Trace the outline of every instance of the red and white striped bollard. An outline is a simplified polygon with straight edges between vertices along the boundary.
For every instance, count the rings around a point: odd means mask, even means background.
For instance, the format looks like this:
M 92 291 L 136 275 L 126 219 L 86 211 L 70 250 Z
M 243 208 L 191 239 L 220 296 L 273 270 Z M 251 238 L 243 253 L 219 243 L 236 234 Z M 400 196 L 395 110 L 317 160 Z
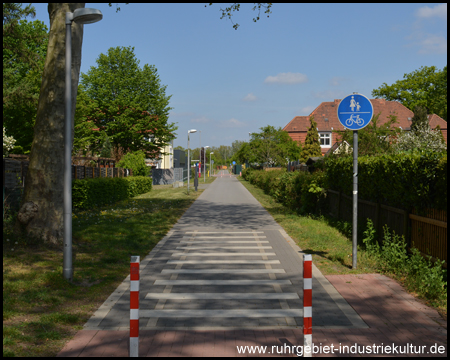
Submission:
M 129 357 L 139 357 L 139 272 L 140 256 L 131 256 L 130 269 L 130 346 Z
M 303 300 L 303 313 L 304 319 L 303 324 L 304 338 L 303 357 L 312 357 L 312 254 L 303 254 L 303 275 L 304 279 L 303 283 L 304 287 Z M 305 349 L 308 345 L 310 351 L 306 353 Z

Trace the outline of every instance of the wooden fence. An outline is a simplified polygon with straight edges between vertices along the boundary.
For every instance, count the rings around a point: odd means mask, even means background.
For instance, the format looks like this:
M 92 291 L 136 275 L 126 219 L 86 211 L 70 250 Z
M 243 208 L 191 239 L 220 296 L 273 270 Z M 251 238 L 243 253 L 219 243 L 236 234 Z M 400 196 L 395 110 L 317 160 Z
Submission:
M 427 209 L 423 210 L 423 214 L 419 215 L 416 209 L 413 209 L 409 216 L 411 223 L 411 244 L 422 253 L 432 256 L 441 260 L 445 260 L 445 266 L 447 263 L 447 212 L 443 210 Z
M 411 213 L 405 210 L 396 208 L 382 204 L 358 199 L 358 221 L 366 221 L 367 218 L 371 219 L 378 234 L 382 240 L 383 226 L 387 225 L 390 230 L 401 236 L 404 236 L 407 242 L 408 249 L 415 246 L 423 255 L 432 256 L 433 260 L 438 259 L 445 261 L 444 267 L 447 268 L 447 215 L 446 211 L 440 210 L 423 210 L 419 216 L 414 208 Z M 341 220 L 352 222 L 353 198 L 340 192 L 329 189 L 327 196 L 329 203 L 330 215 Z

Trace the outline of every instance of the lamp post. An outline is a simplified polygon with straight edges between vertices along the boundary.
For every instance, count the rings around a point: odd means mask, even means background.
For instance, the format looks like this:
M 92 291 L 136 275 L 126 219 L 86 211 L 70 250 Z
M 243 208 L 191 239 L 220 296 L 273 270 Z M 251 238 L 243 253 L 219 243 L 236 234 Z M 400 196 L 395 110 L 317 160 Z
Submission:
M 204 184 L 206 181 L 206 148 L 209 148 L 209 146 L 205 146 L 204 151 L 204 157 L 203 161 L 204 167 Z
M 189 191 L 190 175 L 190 141 L 189 134 L 197 132 L 197 130 L 193 129 L 192 129 L 188 131 L 188 162 L 187 160 L 188 168 L 188 179 L 187 188 L 187 192 L 189 195 Z
M 211 152 L 210 153 L 210 177 L 212 172 L 211 155 L 215 153 Z
M 63 277 L 71 282 L 73 277 L 72 254 L 72 188 L 71 165 L 72 139 L 72 100 L 72 82 L 71 76 L 72 54 L 72 40 L 71 27 L 73 20 L 80 24 L 87 24 L 94 23 L 101 20 L 103 16 L 100 10 L 89 8 L 81 8 L 71 12 L 66 12 L 66 17 L 65 21 L 66 27 L 65 70 L 65 124 L 64 139 L 65 143 L 64 148 L 64 207 L 63 216 L 64 226 L 63 235 L 64 239 L 63 256 Z

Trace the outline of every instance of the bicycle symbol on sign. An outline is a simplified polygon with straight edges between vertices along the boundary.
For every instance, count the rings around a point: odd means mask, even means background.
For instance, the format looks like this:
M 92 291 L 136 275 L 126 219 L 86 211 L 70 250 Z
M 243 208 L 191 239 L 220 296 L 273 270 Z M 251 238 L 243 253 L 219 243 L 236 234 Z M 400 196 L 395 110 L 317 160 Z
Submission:
M 360 115 L 354 115 L 352 114 L 349 119 L 346 120 L 346 126 L 350 126 L 354 124 L 355 122 L 358 126 L 362 126 L 364 122 L 365 121 L 358 116 Z

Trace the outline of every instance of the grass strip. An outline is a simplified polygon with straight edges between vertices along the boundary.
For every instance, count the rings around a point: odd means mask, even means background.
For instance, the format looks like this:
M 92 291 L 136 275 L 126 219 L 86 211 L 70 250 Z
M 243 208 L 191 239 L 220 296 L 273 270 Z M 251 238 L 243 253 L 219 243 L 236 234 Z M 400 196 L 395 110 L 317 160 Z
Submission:
M 139 255 L 143 259 L 165 235 L 204 190 L 194 191 L 192 187 L 188 196 L 186 187 L 174 188 L 170 185 L 154 186 L 151 192 L 112 205 L 86 211 L 81 211 L 73 213 L 73 255 L 74 276 L 72 284 L 65 280 L 62 275 L 63 254 L 61 249 L 50 248 L 40 243 L 30 243 L 27 239 L 15 237 L 12 230 L 15 215 L 10 213 L 5 219 L 3 226 L 3 356 L 55 356 L 86 322 L 129 273 L 130 255 Z M 205 180 L 208 185 L 216 179 L 212 177 Z
M 241 177 L 237 177 L 246 188 L 274 218 L 277 223 L 281 226 L 305 253 L 312 254 L 314 263 L 324 275 L 337 274 L 355 274 L 372 273 L 376 272 L 375 263 L 365 252 L 358 252 L 358 269 L 352 269 L 352 243 L 347 236 L 337 229 L 332 220 L 325 217 L 315 218 L 301 216 L 284 206 L 269 195 L 265 194 L 263 190 L 247 182 Z

